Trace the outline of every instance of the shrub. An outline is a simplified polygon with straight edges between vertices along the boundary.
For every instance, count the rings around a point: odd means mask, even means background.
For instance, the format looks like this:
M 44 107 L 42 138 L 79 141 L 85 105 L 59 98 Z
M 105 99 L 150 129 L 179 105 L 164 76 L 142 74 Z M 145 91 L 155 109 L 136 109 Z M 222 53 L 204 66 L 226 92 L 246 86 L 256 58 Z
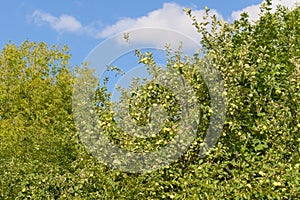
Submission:
M 72 115 L 72 87 L 76 78 L 76 68 L 70 69 L 68 62 L 70 56 L 66 47 L 49 47 L 44 43 L 35 43 L 26 41 L 18 47 L 10 43 L 5 46 L 1 53 L 0 64 L 0 102 L 0 157 L 1 161 L 0 172 L 0 198 L 5 199 L 154 199 L 292 199 L 299 198 L 299 169 L 300 89 L 299 48 L 300 28 L 299 23 L 300 7 L 290 10 L 280 6 L 274 14 L 270 13 L 271 1 L 266 1 L 262 7 L 262 15 L 258 21 L 250 22 L 246 13 L 242 14 L 241 18 L 230 24 L 220 21 L 213 17 L 211 21 L 212 31 L 208 32 L 208 22 L 197 22 L 190 9 L 186 9 L 186 13 L 191 17 L 197 30 L 202 34 L 203 58 L 196 54 L 192 57 L 184 56 L 179 50 L 174 53 L 169 48 L 168 68 L 182 75 L 197 92 L 197 102 L 201 105 L 199 111 L 201 118 L 198 128 L 198 136 L 184 155 L 178 160 L 170 165 L 151 173 L 137 174 L 123 172 L 111 169 L 93 158 L 79 141 Z M 221 137 L 217 144 L 205 158 L 199 157 L 198 153 L 201 148 L 211 114 L 210 99 L 207 88 L 199 72 L 203 65 L 203 60 L 208 60 L 221 73 L 226 90 L 227 114 Z M 177 123 L 177 114 L 181 111 L 176 102 L 176 97 L 172 92 L 153 83 L 142 85 L 133 82 L 133 90 L 124 93 L 124 102 L 132 102 L 131 116 L 140 124 L 147 123 L 150 105 L 163 101 L 164 109 L 168 110 L 168 116 L 171 120 L 167 126 L 171 126 Z M 110 98 L 105 85 L 97 88 L 95 103 L 97 102 L 98 122 L 107 129 L 106 133 L 116 144 L 133 151 L 154 150 L 168 142 L 175 134 L 167 128 L 152 140 L 135 140 L 126 136 L 118 129 L 112 130 L 107 124 L 115 125 Z M 159 70 L 150 54 L 136 53 L 149 69 Z M 168 101 L 163 98 L 169 96 Z

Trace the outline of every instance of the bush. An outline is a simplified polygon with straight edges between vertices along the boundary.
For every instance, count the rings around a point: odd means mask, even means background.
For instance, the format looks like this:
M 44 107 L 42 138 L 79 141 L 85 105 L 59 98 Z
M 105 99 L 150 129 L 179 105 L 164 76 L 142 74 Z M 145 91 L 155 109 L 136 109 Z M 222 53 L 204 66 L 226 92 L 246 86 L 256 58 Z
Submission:
M 300 7 L 290 10 L 280 6 L 275 13 L 270 14 L 271 1 L 266 1 L 262 9 L 263 14 L 259 20 L 251 23 L 246 13 L 232 24 L 219 21 L 213 16 L 209 33 L 206 22 L 198 23 L 188 8 L 186 12 L 193 21 L 195 26 L 202 36 L 204 59 L 197 54 L 193 57 L 184 56 L 179 51 L 172 54 L 169 49 L 168 67 L 183 75 L 189 83 L 197 92 L 197 100 L 201 107 L 199 111 L 201 118 L 198 130 L 198 136 L 189 149 L 180 159 L 170 165 L 151 173 L 137 174 L 123 172 L 111 169 L 98 161 L 89 154 L 79 140 L 73 120 L 72 111 L 72 89 L 77 71 L 69 68 L 68 60 L 70 56 L 66 47 L 49 47 L 43 43 L 35 43 L 26 41 L 18 47 L 10 43 L 5 46 L 1 53 L 0 66 L 0 102 L 0 160 L 0 199 L 6 199 L 154 199 L 297 199 L 300 195 L 299 153 L 300 105 L 300 49 L 300 28 L 299 23 Z M 203 66 L 203 60 L 210 60 L 214 67 L 220 71 L 226 88 L 227 114 L 221 138 L 205 159 L 198 156 L 211 114 L 210 99 L 206 85 L 198 72 Z M 169 129 L 165 129 L 153 140 L 135 140 L 126 136 L 117 129 L 113 130 L 106 125 L 110 123 L 113 127 L 115 122 L 112 117 L 110 97 L 104 85 L 98 88 L 96 97 L 99 124 L 107 129 L 106 134 L 118 145 L 134 151 L 153 150 L 165 144 L 175 134 Z M 168 126 L 176 124 L 180 110 L 176 105 L 176 97 L 170 92 L 152 82 L 128 93 L 124 92 L 124 102 L 128 101 L 134 103 L 131 114 L 139 124 L 144 124 L 150 119 L 143 117 L 150 112 L 146 109 L 152 104 L 161 102 L 167 94 L 169 101 L 162 101 L 170 119 Z M 137 53 L 150 69 L 158 69 L 150 54 Z M 148 94 L 156 94 L 145 98 L 138 98 Z

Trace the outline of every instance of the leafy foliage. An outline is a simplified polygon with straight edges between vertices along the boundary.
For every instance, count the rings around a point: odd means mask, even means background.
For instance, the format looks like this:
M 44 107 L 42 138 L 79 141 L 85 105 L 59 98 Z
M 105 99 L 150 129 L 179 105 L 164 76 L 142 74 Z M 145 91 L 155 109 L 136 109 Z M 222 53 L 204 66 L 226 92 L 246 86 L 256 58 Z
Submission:
M 197 132 L 197 137 L 188 150 L 179 160 L 164 168 L 151 173 L 133 174 L 112 170 L 95 159 L 85 150 L 78 138 L 72 115 L 72 89 L 77 72 L 76 68 L 70 69 L 68 62 L 70 56 L 66 47 L 49 47 L 44 43 L 25 42 L 18 46 L 8 43 L 0 53 L 0 163 L 0 199 L 195 199 L 299 199 L 300 167 L 299 143 L 300 117 L 300 28 L 299 23 L 300 7 L 290 10 L 280 6 L 274 14 L 270 13 L 271 1 L 266 1 L 261 8 L 262 14 L 258 21 L 250 22 L 246 13 L 231 24 L 219 21 L 214 17 L 208 22 L 208 10 L 204 22 L 198 23 L 190 9 L 185 10 L 202 36 L 204 58 L 212 61 L 213 66 L 221 72 L 226 90 L 227 106 L 227 114 L 222 136 L 213 150 L 204 159 L 198 156 L 212 112 L 208 90 L 199 72 L 204 60 L 197 53 L 192 57 L 181 55 L 180 50 L 173 52 L 168 48 L 168 69 L 173 70 L 182 75 L 196 92 L 197 101 L 200 106 L 200 117 Z M 123 102 L 130 104 L 130 114 L 137 123 L 143 125 L 151 120 L 151 105 L 159 104 L 167 111 L 169 120 L 159 134 L 148 140 L 141 138 L 135 139 L 134 135 L 124 134 L 116 127 L 115 111 L 105 85 L 97 88 L 95 99 L 99 124 L 106 132 L 107 136 L 120 147 L 134 151 L 152 151 L 166 144 L 177 132 L 170 129 L 181 119 L 178 114 L 182 111 L 173 92 L 154 82 L 140 83 L 135 81 L 130 91 L 123 91 Z M 160 69 L 155 63 L 150 53 L 144 54 L 136 52 L 140 59 L 149 69 L 154 76 Z M 209 23 L 212 28 L 208 31 Z

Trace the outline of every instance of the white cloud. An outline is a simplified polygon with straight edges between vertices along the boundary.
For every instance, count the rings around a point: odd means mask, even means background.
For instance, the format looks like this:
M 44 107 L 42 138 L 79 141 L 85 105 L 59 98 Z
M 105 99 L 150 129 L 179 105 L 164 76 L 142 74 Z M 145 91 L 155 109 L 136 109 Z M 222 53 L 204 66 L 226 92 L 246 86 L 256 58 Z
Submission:
M 68 32 L 84 34 L 91 36 L 98 39 L 104 39 L 122 32 L 133 32 L 132 38 L 137 42 L 144 43 L 161 44 L 163 40 L 165 44 L 176 42 L 176 47 L 181 42 L 187 46 L 187 41 L 177 41 L 180 39 L 183 40 L 183 37 L 179 36 L 181 33 L 186 39 L 190 38 L 198 43 L 200 39 L 200 35 L 192 24 L 192 21 L 183 10 L 185 8 L 175 3 L 164 3 L 162 8 L 158 9 L 138 18 L 123 18 L 113 24 L 100 29 L 93 25 L 83 26 L 75 17 L 68 15 L 62 15 L 57 17 L 45 12 L 38 10 L 34 11 L 31 17 L 34 23 L 39 25 L 44 24 L 48 24 L 53 29 L 58 32 Z M 147 32 L 146 30 L 141 34 L 134 35 L 134 29 L 148 28 L 167 29 L 166 34 L 162 34 L 162 31 Z M 193 15 L 195 15 L 199 23 L 202 19 L 202 17 L 205 13 L 205 10 L 193 10 Z M 211 10 L 209 14 L 216 15 L 219 19 L 222 16 L 215 10 Z M 171 34 L 171 30 L 177 32 L 177 34 Z
M 187 16 L 183 10 L 185 8 L 175 3 L 164 3 L 162 8 L 153 11 L 144 16 L 135 19 L 131 18 L 125 18 L 121 19 L 114 24 L 107 26 L 96 35 L 97 38 L 106 38 L 121 32 L 129 32 L 135 42 L 144 43 L 154 43 L 161 44 L 162 42 L 166 43 L 170 43 L 177 47 L 181 41 L 186 47 L 192 45 L 198 44 L 200 40 L 200 35 L 192 24 L 192 20 Z M 204 10 L 193 10 L 193 16 L 194 14 L 200 23 L 205 12 Z M 142 31 L 138 31 L 139 35 L 134 33 L 138 33 L 133 30 L 131 35 L 131 30 L 142 29 L 140 28 L 152 28 L 162 29 L 162 31 L 151 31 L 147 32 L 147 29 L 141 34 Z M 215 14 L 219 19 L 222 16 L 215 10 L 211 10 L 210 14 L 213 15 Z M 168 30 L 163 33 L 163 29 Z M 193 39 L 196 42 L 192 42 Z M 174 34 L 171 32 L 174 31 Z
M 160 28 L 172 30 L 180 32 L 190 37 L 197 38 L 198 34 L 195 28 L 192 24 L 192 20 L 185 14 L 183 10 L 184 8 L 175 3 L 164 3 L 162 8 L 150 12 L 145 16 L 140 17 L 135 19 L 129 18 L 125 18 L 120 20 L 114 24 L 106 27 L 105 26 L 104 30 L 100 31 L 97 36 L 101 38 L 104 38 L 117 33 L 122 32 L 133 29 L 142 28 Z M 205 12 L 204 10 L 194 10 L 193 13 L 197 18 L 200 22 Z M 222 16 L 216 11 L 211 9 L 211 15 L 216 14 L 218 18 Z
M 83 34 L 99 39 L 104 39 L 119 33 L 142 28 L 158 28 L 176 31 L 197 41 L 200 41 L 200 35 L 192 24 L 192 20 L 182 11 L 185 8 L 175 3 L 164 3 L 162 8 L 150 12 L 145 15 L 138 18 L 123 18 L 113 24 L 100 29 L 95 22 L 88 25 L 84 25 L 74 17 L 69 15 L 63 14 L 57 17 L 49 13 L 38 10 L 34 11 L 31 16 L 32 21 L 38 25 L 47 24 L 53 29 L 58 32 L 69 32 Z M 259 20 L 260 4 L 256 5 L 252 5 L 238 11 L 233 11 L 228 21 L 232 21 L 240 18 L 240 14 L 243 12 L 247 12 L 250 16 L 250 20 Z M 300 0 L 273 0 L 272 3 L 273 12 L 279 4 L 291 8 L 295 7 L 296 3 L 300 3 Z M 176 39 L 169 36 L 164 36 L 155 34 L 153 35 L 149 34 L 140 39 L 137 35 L 135 39 L 139 41 L 148 40 L 159 40 L 168 39 L 165 41 Z M 200 22 L 205 12 L 204 10 L 193 10 L 193 15 L 195 15 L 199 23 Z M 211 10 L 209 15 L 216 15 L 219 19 L 223 17 L 215 10 Z
M 240 14 L 244 12 L 247 12 L 249 15 L 250 20 L 258 20 L 259 18 L 260 8 L 260 4 L 256 4 L 258 5 L 252 5 L 245 8 L 241 10 L 237 11 L 233 11 L 231 17 L 230 21 L 233 20 L 239 19 L 240 18 Z M 273 13 L 276 9 L 278 5 L 282 5 L 287 7 L 291 9 L 294 8 L 297 3 L 299 4 L 300 2 L 300 0 L 273 0 L 272 3 L 272 11 Z M 263 0 L 262 3 L 264 2 Z
M 249 15 L 250 20 L 258 20 L 259 18 L 260 9 L 260 5 L 252 5 L 247 7 L 242 10 L 238 11 L 233 11 L 231 15 L 231 19 L 229 20 L 234 20 L 239 19 L 241 14 L 244 12 L 248 13 Z
M 82 30 L 83 28 L 82 24 L 74 17 L 69 15 L 61 15 L 60 17 L 56 17 L 48 13 L 39 10 L 35 10 L 37 11 L 34 11 L 31 17 L 34 22 L 35 23 L 40 25 L 46 23 L 50 25 L 53 29 L 59 32 L 77 32 Z

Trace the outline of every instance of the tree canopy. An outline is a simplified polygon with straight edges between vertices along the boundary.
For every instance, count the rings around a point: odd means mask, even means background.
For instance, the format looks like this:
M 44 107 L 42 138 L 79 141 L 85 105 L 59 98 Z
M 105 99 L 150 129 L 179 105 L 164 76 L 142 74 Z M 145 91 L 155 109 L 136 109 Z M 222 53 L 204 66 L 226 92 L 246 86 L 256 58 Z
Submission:
M 27 41 L 18 46 L 8 42 L 0 53 L 0 199 L 7 199 L 206 199 L 223 199 L 227 198 L 248 199 L 295 199 L 300 197 L 300 154 L 299 150 L 300 136 L 300 27 L 299 23 L 300 7 L 290 10 L 284 7 L 278 7 L 275 13 L 271 13 L 271 1 L 266 1 L 261 8 L 261 18 L 252 23 L 246 13 L 232 23 L 217 20 L 215 16 L 208 20 L 209 9 L 203 22 L 198 22 L 189 8 L 185 10 L 201 36 L 203 58 L 196 53 L 192 56 L 184 56 L 181 51 L 168 49 L 167 66 L 183 76 L 196 92 L 196 101 L 201 105 L 198 111 L 201 118 L 197 128 L 197 137 L 182 157 L 168 166 L 150 173 L 135 174 L 112 169 L 100 162 L 87 151 L 79 139 L 72 112 L 72 93 L 74 84 L 80 72 L 79 68 L 69 65 L 70 54 L 68 48 Z M 133 82 L 132 90 L 127 93 L 124 89 L 123 102 L 119 107 L 129 103 L 131 117 L 139 124 L 146 124 L 149 120 L 150 105 L 161 104 L 167 112 L 169 121 L 158 135 L 150 139 L 136 138 L 132 135 L 125 134 L 117 128 L 111 101 L 105 85 L 98 86 L 95 97 L 98 125 L 102 127 L 109 138 L 122 148 L 136 152 L 155 150 L 165 145 L 177 133 L 172 128 L 181 119 L 178 114 L 180 111 L 175 94 L 155 83 L 148 83 L 143 85 Z M 206 84 L 200 72 L 205 63 L 208 59 L 211 65 L 220 72 L 224 83 L 226 102 L 226 117 L 221 136 L 216 145 L 205 158 L 199 156 L 210 118 L 214 112 L 219 111 L 211 108 L 211 101 Z M 155 74 L 155 70 L 159 70 L 150 53 L 144 54 L 137 52 L 138 58 Z

